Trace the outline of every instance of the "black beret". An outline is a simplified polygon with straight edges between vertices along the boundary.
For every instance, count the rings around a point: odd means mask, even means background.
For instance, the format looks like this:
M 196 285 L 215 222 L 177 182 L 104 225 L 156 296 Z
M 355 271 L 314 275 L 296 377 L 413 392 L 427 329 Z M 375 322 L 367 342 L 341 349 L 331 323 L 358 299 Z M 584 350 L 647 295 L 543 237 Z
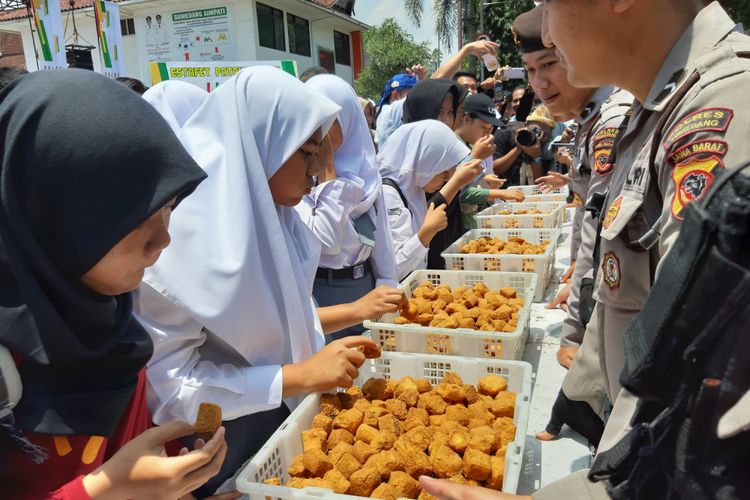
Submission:
M 512 30 L 516 44 L 524 54 L 541 50 L 546 48 L 542 40 L 543 7 L 540 5 L 518 16 L 514 21 L 512 25 Z

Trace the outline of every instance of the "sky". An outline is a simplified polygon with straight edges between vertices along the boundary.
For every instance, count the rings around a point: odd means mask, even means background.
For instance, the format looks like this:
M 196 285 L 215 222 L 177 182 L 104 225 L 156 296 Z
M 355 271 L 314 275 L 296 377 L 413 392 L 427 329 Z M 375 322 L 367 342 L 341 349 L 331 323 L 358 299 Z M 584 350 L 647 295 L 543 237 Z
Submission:
M 354 7 L 355 18 L 369 25 L 374 25 L 379 24 L 388 17 L 393 17 L 404 30 L 411 34 L 416 42 L 420 42 L 427 41 L 432 49 L 437 47 L 437 41 L 434 31 L 435 27 L 432 13 L 433 9 L 433 0 L 423 0 L 424 11 L 421 26 L 418 28 L 410 21 L 405 12 L 403 6 L 403 0 L 357 0 Z

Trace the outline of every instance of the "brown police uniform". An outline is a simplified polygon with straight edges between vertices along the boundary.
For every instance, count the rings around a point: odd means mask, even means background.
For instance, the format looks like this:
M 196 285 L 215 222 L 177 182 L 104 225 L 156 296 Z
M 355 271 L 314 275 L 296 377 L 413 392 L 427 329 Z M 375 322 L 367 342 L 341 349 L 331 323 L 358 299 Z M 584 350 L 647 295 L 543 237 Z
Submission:
M 606 450 L 626 433 L 637 399 L 625 391 L 620 391 L 619 376 L 623 366 L 623 335 L 630 322 L 643 306 L 650 291 L 653 275 L 658 275 L 658 260 L 668 253 L 680 229 L 681 212 L 689 202 L 700 200 L 720 171 L 738 166 L 750 157 L 750 142 L 747 137 L 750 121 L 746 92 L 750 87 L 750 38 L 735 31 L 735 24 L 717 2 L 713 2 L 699 13 L 668 55 L 644 103 L 635 103 L 629 126 L 617 149 L 618 164 L 603 213 L 601 251 L 601 263 L 596 290 L 597 305 L 591 323 L 598 329 L 602 370 L 607 378 L 608 391 L 615 405 L 600 445 L 599 451 Z M 534 493 L 534 499 L 560 498 L 562 494 L 572 498 L 606 498 L 604 491 L 581 486 L 580 476 L 569 476 Z M 650 235 L 658 241 L 651 251 L 640 251 L 635 241 L 645 235 L 641 246 L 648 245 Z M 652 220 L 660 218 L 653 233 L 648 233 Z

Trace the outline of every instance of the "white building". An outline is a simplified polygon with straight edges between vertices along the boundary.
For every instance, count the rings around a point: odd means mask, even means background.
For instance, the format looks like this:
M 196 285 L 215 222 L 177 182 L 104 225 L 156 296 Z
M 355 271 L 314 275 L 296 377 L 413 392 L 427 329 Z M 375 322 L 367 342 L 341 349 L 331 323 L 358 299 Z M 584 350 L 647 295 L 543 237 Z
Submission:
M 147 85 L 151 84 L 149 65 L 151 61 L 170 62 L 224 60 L 228 61 L 295 60 L 300 73 L 311 66 L 324 66 L 352 84 L 362 67 L 362 34 L 369 26 L 351 18 L 354 0 L 115 0 L 120 9 L 125 69 L 122 75 L 140 79 Z M 30 23 L 25 8 L 0 12 L 0 30 L 21 33 L 27 70 L 34 71 L 37 67 Z M 76 0 L 74 13 L 81 44 L 95 46 L 91 53 L 94 70 L 100 72 L 101 67 L 92 0 Z M 70 43 L 73 32 L 69 0 L 61 0 L 66 43 Z M 206 14 L 201 21 L 194 20 L 196 15 Z

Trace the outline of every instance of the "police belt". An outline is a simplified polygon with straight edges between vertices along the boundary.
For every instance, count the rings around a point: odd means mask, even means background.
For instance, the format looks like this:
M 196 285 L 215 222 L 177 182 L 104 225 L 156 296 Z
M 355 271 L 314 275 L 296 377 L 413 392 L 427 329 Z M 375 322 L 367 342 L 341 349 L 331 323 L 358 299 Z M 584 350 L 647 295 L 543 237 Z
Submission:
M 332 279 L 336 280 L 341 279 L 350 279 L 358 280 L 372 273 L 372 267 L 369 260 L 353 266 L 340 269 L 332 269 L 321 267 L 318 268 L 316 274 L 316 278 L 325 279 Z

